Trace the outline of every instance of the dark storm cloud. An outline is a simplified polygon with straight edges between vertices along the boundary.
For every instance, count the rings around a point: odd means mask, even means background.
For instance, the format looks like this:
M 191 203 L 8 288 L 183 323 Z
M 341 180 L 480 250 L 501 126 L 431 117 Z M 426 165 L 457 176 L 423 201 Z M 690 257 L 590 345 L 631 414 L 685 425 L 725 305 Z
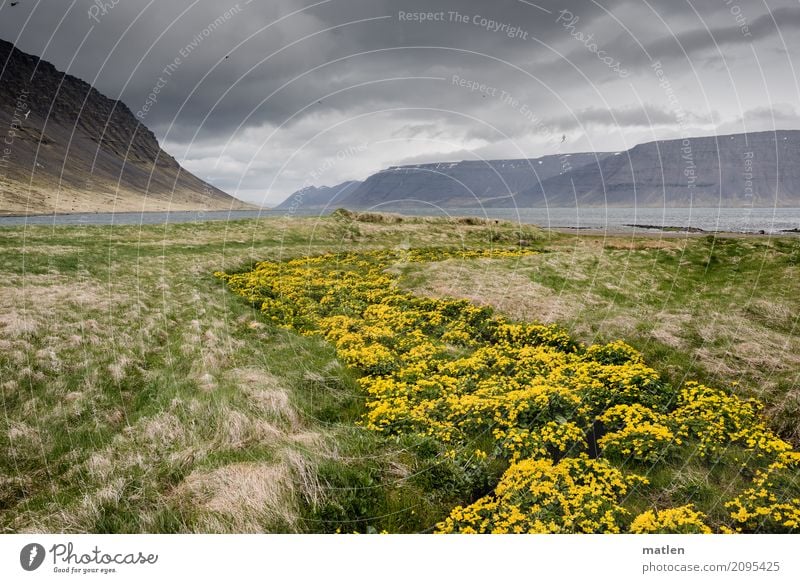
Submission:
M 431 67 L 443 58 L 471 58 L 479 69 L 498 65 L 493 59 L 512 60 L 535 52 L 529 42 L 510 40 L 506 34 L 470 22 L 450 21 L 457 15 L 517 26 L 531 37 L 545 39 L 560 33 L 553 26 L 553 16 L 526 3 L 513 0 L 490 5 L 480 1 L 449 0 L 408 2 L 364 0 L 240 2 L 121 2 L 90 19 L 89 13 L 96 3 L 78 0 L 65 12 L 63 4 L 45 0 L 3 11 L 0 36 L 17 41 L 21 49 L 40 55 L 77 76 L 92 81 L 106 94 L 123 99 L 135 112 L 157 82 L 164 69 L 179 58 L 181 62 L 159 94 L 158 105 L 148 113 L 148 124 L 167 127 L 180 111 L 178 123 L 192 128 L 202 122 L 206 130 L 221 131 L 254 112 L 248 124 L 281 121 L 297 111 L 297 106 L 335 89 L 387 75 L 410 76 Z M 413 14 L 422 12 L 443 14 L 447 21 L 400 21 L 401 13 Z M 591 2 L 578 2 L 586 19 L 600 12 Z M 215 27 L 209 36 L 202 33 L 230 9 L 236 14 Z M 562 4 L 546 0 L 537 4 L 552 13 Z M 386 90 L 392 101 L 404 101 L 401 90 Z M 264 108 L 260 101 L 275 92 Z M 375 86 L 377 96 L 384 88 Z
M 0 36 L 91 83 L 112 98 L 121 98 L 190 169 L 213 179 L 221 187 L 259 201 L 266 192 L 271 203 L 296 188 L 321 160 L 336 158 L 323 178 L 328 183 L 359 177 L 400 160 L 463 157 L 470 152 L 501 157 L 532 156 L 552 152 L 554 134 L 568 133 L 573 148 L 615 149 L 658 132 L 676 131 L 674 105 L 649 68 L 651 58 L 661 61 L 692 130 L 713 132 L 712 116 L 719 116 L 731 125 L 751 119 L 762 126 L 785 117 L 744 115 L 764 105 L 767 92 L 777 102 L 797 102 L 797 84 L 792 75 L 793 46 L 782 45 L 800 26 L 799 5 L 788 0 L 771 0 L 759 5 L 732 0 L 686 1 L 569 0 L 565 1 L 477 0 L 188 0 L 174 1 L 128 0 L 117 2 L 38 0 L 0 8 Z M 740 73 L 741 65 L 752 65 L 754 50 L 759 54 L 759 68 Z M 340 159 L 336 152 L 353 150 L 359 154 Z M 735 75 L 748 75 L 747 84 Z
M 698 28 L 672 36 L 668 36 L 646 45 L 647 53 L 660 60 L 696 55 L 700 53 L 731 45 L 750 45 L 761 40 L 777 37 L 779 30 L 792 37 L 800 26 L 800 5 L 775 9 L 770 13 L 759 16 L 752 21 L 742 20 L 741 15 L 754 8 L 752 4 L 746 4 L 742 11 L 729 16 L 730 25 L 721 27 Z M 742 24 L 737 24 L 737 16 Z M 785 35 L 784 42 L 789 41 Z M 723 0 L 719 4 L 726 4 Z

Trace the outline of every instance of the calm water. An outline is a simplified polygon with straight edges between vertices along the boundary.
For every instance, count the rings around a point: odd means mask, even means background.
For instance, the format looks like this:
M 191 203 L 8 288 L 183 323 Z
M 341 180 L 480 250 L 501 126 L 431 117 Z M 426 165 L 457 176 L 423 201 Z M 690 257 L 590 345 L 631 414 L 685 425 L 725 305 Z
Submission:
M 573 208 L 483 209 L 461 209 L 449 211 L 434 211 L 426 209 L 404 210 L 405 214 L 471 216 L 504 219 L 554 228 L 561 227 L 620 230 L 629 230 L 631 225 L 643 225 L 665 227 L 699 228 L 708 231 L 757 232 L 762 231 L 773 234 L 792 229 L 800 229 L 800 208 L 743 208 L 739 209 L 701 208 L 612 208 L 585 207 Z
M 397 210 L 404 214 L 421 216 L 475 216 L 496 219 L 504 219 L 548 227 L 565 227 L 619 230 L 630 229 L 629 225 L 652 225 L 664 227 L 691 227 L 711 231 L 756 232 L 762 231 L 773 234 L 792 229 L 800 229 L 800 208 L 769 209 L 765 208 L 730 209 L 706 208 L 606 208 L 586 207 L 582 208 L 484 209 L 437 209 L 429 207 L 425 208 Z M 40 225 L 142 225 L 186 223 L 286 216 L 285 210 L 259 211 L 227 211 L 148 213 L 95 213 L 15 217 L 0 217 L 0 226 Z M 320 216 L 320 210 L 295 211 L 295 216 Z M 389 211 L 393 209 L 381 208 L 376 210 Z

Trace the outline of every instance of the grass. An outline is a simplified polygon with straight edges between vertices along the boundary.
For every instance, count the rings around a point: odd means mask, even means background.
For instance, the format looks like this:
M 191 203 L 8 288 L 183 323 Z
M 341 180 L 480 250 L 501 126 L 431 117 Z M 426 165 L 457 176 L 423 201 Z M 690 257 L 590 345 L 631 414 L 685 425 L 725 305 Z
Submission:
M 0 229 L 0 260 L 5 267 L 0 296 L 0 523 L 1 532 L 244 532 L 427 531 L 458 502 L 475 500 L 487 490 L 462 468 L 443 463 L 436 443 L 421 439 L 386 440 L 355 425 L 364 407 L 352 373 L 339 364 L 329 345 L 265 325 L 257 311 L 226 290 L 212 272 L 240 270 L 257 260 L 353 249 L 442 245 L 534 244 L 546 253 L 516 261 L 478 261 L 402 267 L 404 285 L 421 293 L 468 297 L 519 318 L 558 321 L 584 341 L 623 338 L 644 352 L 650 363 L 672 379 L 698 378 L 764 399 L 772 425 L 797 443 L 800 394 L 797 387 L 799 239 L 675 237 L 667 239 L 560 235 L 502 222 L 339 215 L 324 219 L 272 219 L 140 227 L 25 227 Z M 698 496 L 709 496 L 687 466 L 686 479 L 674 488 L 698 488 Z
M 465 297 L 519 319 L 538 318 L 563 325 L 577 338 L 588 343 L 623 339 L 645 354 L 646 361 L 674 384 L 693 379 L 725 388 L 743 396 L 757 398 L 767 404 L 767 415 L 774 429 L 796 445 L 800 444 L 800 377 L 800 279 L 800 238 L 731 237 L 609 238 L 573 236 L 550 241 L 545 253 L 514 261 L 411 266 L 404 274 L 404 285 L 417 293 Z
M 371 224 L 331 219 L 243 221 L 136 227 L 32 227 L 0 230 L 0 259 L 5 268 L 0 297 L 0 452 L 0 531 L 178 532 L 317 531 L 376 528 L 384 524 L 367 517 L 394 516 L 401 510 L 415 518 L 404 528 L 422 530 L 450 508 L 442 493 L 426 493 L 414 480 L 396 479 L 398 486 L 389 493 L 369 484 L 416 471 L 426 456 L 407 453 L 417 445 L 386 444 L 354 425 L 363 404 L 351 374 L 336 361 L 329 345 L 264 326 L 257 311 L 230 294 L 211 274 L 218 269 L 234 269 L 262 258 L 294 256 L 346 248 L 427 243 L 484 245 L 493 237 L 514 239 L 517 227 L 418 222 L 411 225 Z

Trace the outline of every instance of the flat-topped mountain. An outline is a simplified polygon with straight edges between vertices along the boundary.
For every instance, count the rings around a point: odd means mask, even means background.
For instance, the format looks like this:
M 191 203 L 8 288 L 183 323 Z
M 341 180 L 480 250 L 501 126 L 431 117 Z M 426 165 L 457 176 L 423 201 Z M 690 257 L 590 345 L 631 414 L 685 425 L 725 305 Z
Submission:
M 390 167 L 372 175 L 350 192 L 337 197 L 335 206 L 358 209 L 380 206 L 401 208 L 430 205 L 452 208 L 494 207 L 499 208 L 602 206 L 633 207 L 800 207 L 800 130 L 778 131 L 656 141 L 638 145 L 624 152 L 578 153 L 554 155 L 533 159 L 452 162 Z M 327 202 L 315 199 L 323 207 Z
M 201 180 L 181 167 L 175 159 L 161 149 L 153 133 L 137 120 L 125 104 L 105 97 L 86 82 L 59 71 L 52 64 L 18 50 L 10 43 L 0 40 L 0 214 L 51 213 L 106 211 L 142 211 L 253 208 Z
M 498 160 L 476 160 L 400 166 L 393 166 L 370 176 L 351 193 L 340 199 L 341 205 L 362 208 L 384 205 L 396 207 L 433 205 L 444 207 L 478 207 L 490 203 L 496 206 L 514 206 L 513 196 L 539 182 L 568 171 L 576 165 L 582 165 L 600 160 L 612 154 L 606 153 L 552 155 L 534 159 Z
M 562 175 L 554 176 L 519 193 L 515 200 L 519 207 L 556 206 L 595 206 L 694 207 L 783 207 L 800 206 L 800 131 L 790 130 L 658 141 L 642 144 L 618 155 L 605 158 L 597 164 L 587 164 Z

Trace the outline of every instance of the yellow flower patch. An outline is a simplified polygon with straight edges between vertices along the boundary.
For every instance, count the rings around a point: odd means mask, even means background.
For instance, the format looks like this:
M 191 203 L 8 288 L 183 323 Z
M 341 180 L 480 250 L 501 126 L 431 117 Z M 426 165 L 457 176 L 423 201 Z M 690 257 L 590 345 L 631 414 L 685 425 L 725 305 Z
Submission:
M 732 464 L 726 457 L 730 447 L 746 454 L 739 462 L 744 476 L 754 476 L 751 486 L 732 493 L 724 530 L 784 532 L 800 529 L 800 501 L 788 475 L 797 469 L 797 454 L 765 426 L 759 405 L 693 382 L 676 388 L 663 381 L 633 348 L 621 341 L 585 347 L 556 326 L 511 322 L 465 300 L 421 298 L 402 290 L 387 269 L 401 263 L 455 259 L 508 258 L 534 253 L 530 250 L 450 249 L 433 248 L 332 254 L 257 264 L 251 272 L 218 275 L 236 293 L 260 308 L 265 318 L 276 325 L 330 341 L 342 361 L 360 373 L 359 383 L 367 399 L 361 425 L 382 435 L 424 435 L 441 443 L 446 457 L 465 467 L 492 463 L 507 470 L 491 494 L 466 507 L 458 507 L 438 528 L 443 532 L 707 532 L 706 519 L 689 505 L 643 513 L 634 519 L 624 507 L 635 485 L 645 486 L 641 475 L 685 454 L 712 464 Z M 586 456 L 599 452 L 598 460 Z
M 600 460 L 590 460 L 584 455 L 576 458 L 567 458 L 556 464 L 547 459 L 529 459 L 513 464 L 501 479 L 493 495 L 485 497 L 466 508 L 459 507 L 453 510 L 449 518 L 437 526 L 437 532 L 446 533 L 620 533 L 627 512 L 618 502 L 636 483 L 646 483 L 646 479 L 635 476 L 626 476 L 619 470 Z
M 709 534 L 713 532 L 705 522 L 705 516 L 690 504 L 675 508 L 671 508 L 658 511 L 648 510 L 637 516 L 631 524 L 630 532 L 634 534 L 648 534 L 652 533 L 665 534 Z
M 749 532 L 790 533 L 800 531 L 800 497 L 792 494 L 796 489 L 800 468 L 800 452 L 784 452 L 778 456 L 777 460 L 756 475 L 751 488 L 746 489 L 742 494 L 726 504 L 728 510 L 738 532 Z

